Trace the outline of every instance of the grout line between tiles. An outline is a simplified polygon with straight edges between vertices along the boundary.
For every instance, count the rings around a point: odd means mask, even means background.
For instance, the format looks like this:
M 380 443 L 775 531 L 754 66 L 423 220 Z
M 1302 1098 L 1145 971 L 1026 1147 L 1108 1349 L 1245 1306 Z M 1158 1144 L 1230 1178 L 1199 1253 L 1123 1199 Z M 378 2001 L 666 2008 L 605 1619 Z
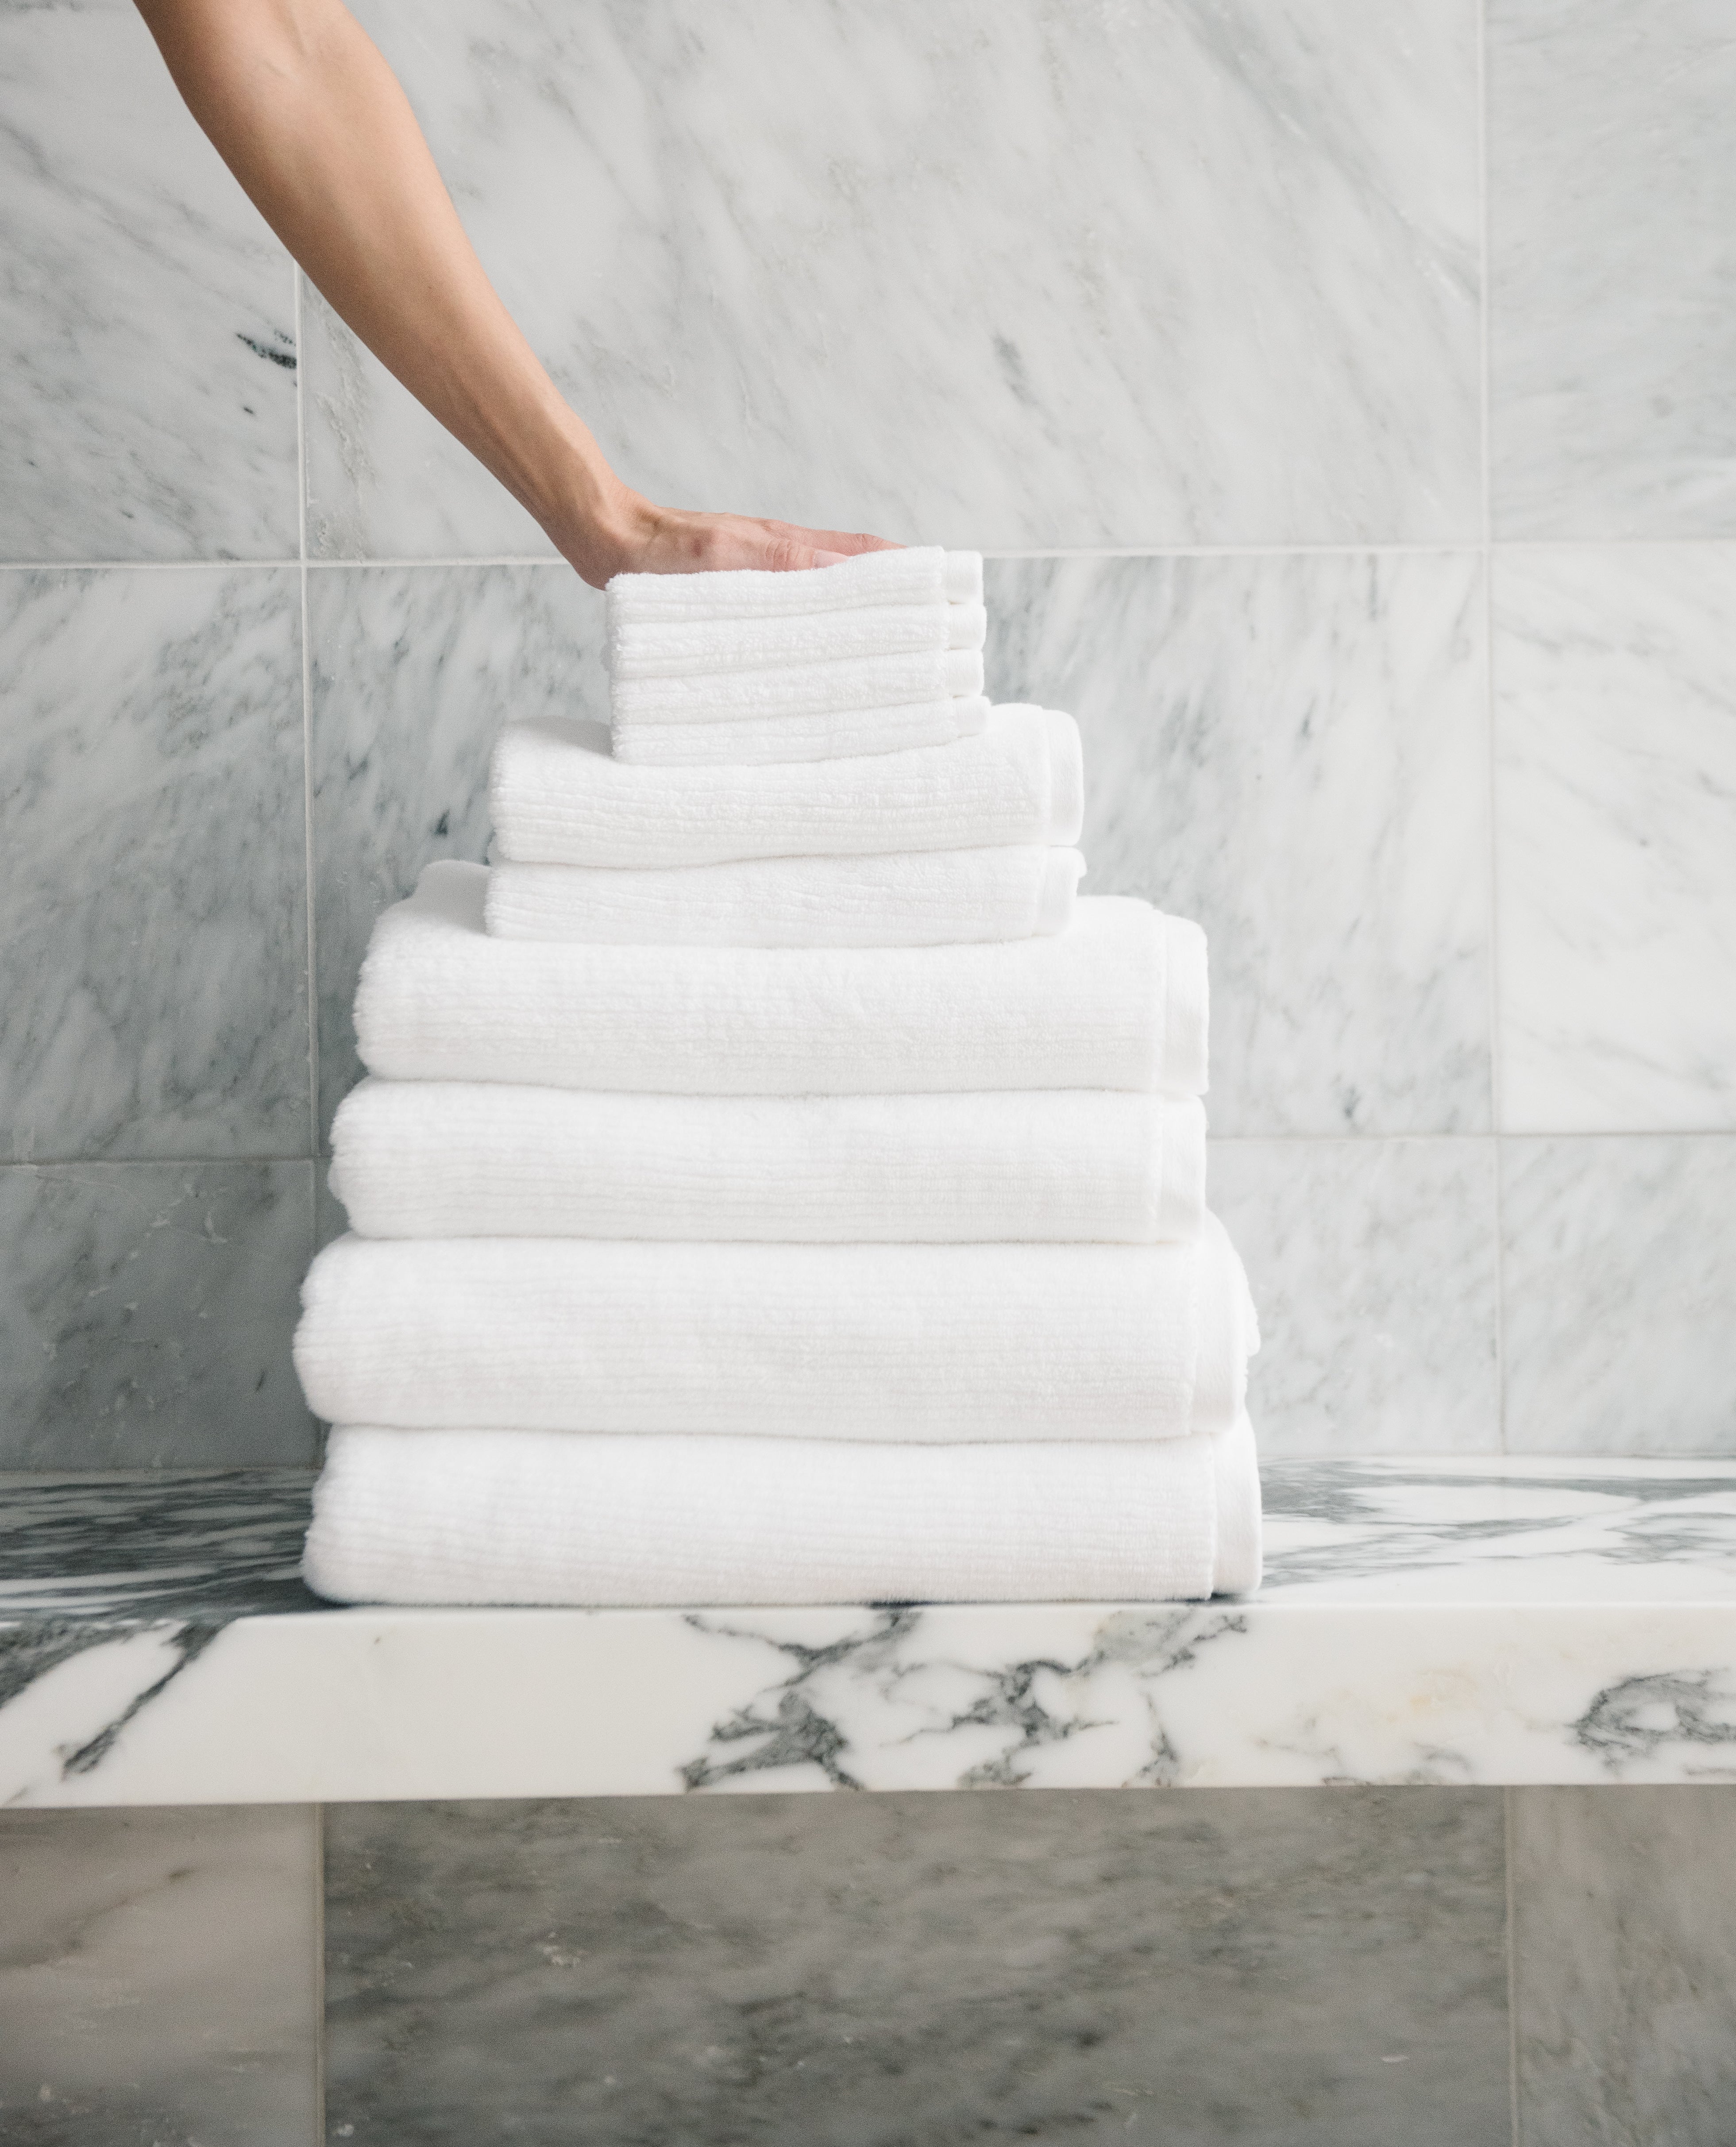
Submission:
M 304 372 L 303 277 L 298 265 L 293 265 L 293 327 L 298 358 L 296 383 L 298 530 L 301 620 L 302 715 L 303 761 L 304 881 L 310 1155 L 317 1159 L 319 1150 L 319 1079 L 315 921 L 315 868 L 313 786 L 313 743 L 311 714 L 311 627 L 308 603 L 307 526 L 307 463 L 303 377 Z
M 325 1819 L 323 1804 L 317 1803 L 312 1807 L 313 1830 L 313 2103 L 312 2137 L 314 2147 L 326 2147 L 326 2073 L 327 2069 L 325 1981 Z
M 1517 1964 L 1518 1944 L 1513 1848 L 1513 1786 L 1503 1789 L 1503 1836 L 1505 1956 L 1508 2023 L 1508 2057 L 1509 2077 L 1509 2113 L 1512 2147 L 1523 2147 L 1518 2058 L 1519 2042 Z

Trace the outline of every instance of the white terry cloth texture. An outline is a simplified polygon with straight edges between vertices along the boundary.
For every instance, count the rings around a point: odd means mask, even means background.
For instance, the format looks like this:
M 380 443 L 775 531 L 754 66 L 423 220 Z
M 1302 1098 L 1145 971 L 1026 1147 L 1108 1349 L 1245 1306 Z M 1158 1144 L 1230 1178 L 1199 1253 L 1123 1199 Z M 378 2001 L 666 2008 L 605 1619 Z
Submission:
M 503 938 L 618 944 L 882 947 L 1013 941 L 1062 931 L 1070 921 L 1085 861 L 1078 851 L 1026 845 L 841 858 L 823 856 L 748 860 L 698 867 L 625 868 L 507 863 L 492 867 L 485 900 L 485 928 Z
M 501 732 L 492 758 L 489 793 L 496 859 L 615 868 L 693 866 L 766 857 L 868 855 L 1033 843 L 1068 848 L 1077 843 L 1083 827 L 1083 768 L 1078 729 L 1070 716 L 1026 705 L 996 707 L 977 737 L 914 750 L 785 764 L 643 769 L 612 758 L 606 727 L 552 720 L 513 723 Z
M 610 694 L 612 725 L 618 738 L 626 728 L 653 723 L 695 724 L 818 718 L 865 709 L 891 708 L 954 698 L 977 698 L 984 691 L 984 659 L 980 650 L 946 650 L 688 677 L 612 679 Z
M 355 1022 L 361 1057 L 370 1071 L 393 1079 L 498 1081 L 654 1094 L 896 1094 L 1088 1088 L 1204 1093 L 1208 1020 L 1205 939 L 1198 927 L 1126 898 L 1079 898 L 1067 932 L 1004 944 L 898 948 L 618 948 L 503 940 L 483 930 L 486 868 L 447 860 L 427 867 L 415 893 L 378 919 L 356 993 Z
M 566 1239 L 377 1241 L 345 1235 L 318 1254 L 305 1280 L 293 1355 L 311 1411 L 329 1423 L 888 1439 L 915 1442 L 1042 1439 L 1164 1439 L 1227 1431 L 1245 1404 L 1247 1359 L 1258 1342 L 1244 1274 L 1221 1226 L 1209 1215 L 1198 1240 L 1182 1246 L 675 1244 Z
M 616 680 L 710 676 L 720 673 L 957 650 L 983 650 L 986 642 L 987 613 L 982 604 L 934 604 L 925 606 L 880 606 L 773 618 L 680 618 L 672 621 L 614 620 L 606 652 L 607 668 Z
M 688 619 L 768 619 L 867 607 L 918 607 L 949 603 L 981 605 L 984 598 L 982 555 L 926 546 L 863 553 L 823 569 L 789 573 L 750 570 L 723 570 L 683 575 L 627 574 L 615 576 L 606 588 L 610 625 Z
M 982 733 L 988 723 L 990 705 L 985 698 L 944 698 L 903 705 L 718 723 L 618 723 L 612 734 L 613 756 L 628 766 L 648 768 L 760 766 L 862 758 L 945 745 Z
M 556 1237 L 724 1242 L 1148 1244 L 1195 1239 L 1204 1213 L 1207 1124 L 1197 1099 L 1082 1090 L 904 1096 L 779 1097 L 648 1096 L 498 1084 L 367 1079 L 349 1093 L 335 1114 L 329 1185 L 358 1234 L 373 1239 Z
M 335 1429 L 315 1493 L 303 1571 L 311 1588 L 337 1600 L 397 1603 L 693 1606 L 878 1601 L 1167 1600 L 1246 1591 L 1258 1585 L 1259 1491 L 1253 1440 L 1243 1418 L 1227 1436 L 1141 1445 L 1056 1442 L 928 1448 L 833 1441 L 601 1436 L 529 1431 Z

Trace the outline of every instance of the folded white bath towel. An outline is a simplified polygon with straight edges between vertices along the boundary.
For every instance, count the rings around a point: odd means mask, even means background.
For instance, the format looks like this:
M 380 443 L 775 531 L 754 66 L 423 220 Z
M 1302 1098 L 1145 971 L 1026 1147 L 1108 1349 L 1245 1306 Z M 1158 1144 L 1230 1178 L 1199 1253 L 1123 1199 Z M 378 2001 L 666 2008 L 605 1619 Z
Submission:
M 627 868 L 504 863 L 491 868 L 485 903 L 485 928 L 500 938 L 541 941 L 774 947 L 885 947 L 1010 941 L 1059 932 L 1069 923 L 1085 861 L 1077 850 L 1029 846 L 873 857 L 778 858 L 696 867 Z
M 969 739 L 901 753 L 782 765 L 643 769 L 613 758 L 604 727 L 548 720 L 507 726 L 493 754 L 489 793 L 498 859 L 628 868 L 706 864 L 758 857 L 874 854 L 1033 843 L 1066 847 L 1078 843 L 1083 824 L 1083 776 L 1078 730 L 1070 716 L 1023 705 L 993 708 L 981 734 Z
M 1180 1246 L 708 1244 L 546 1239 L 376 1241 L 346 1235 L 318 1254 L 306 1279 L 293 1354 L 310 1409 L 328 1423 L 882 1439 L 910 1441 L 1176 1438 L 1228 1430 L 1245 1402 L 1246 1359 L 1258 1341 L 1243 1270 L 1221 1227 L 1209 1216 L 1198 1240 Z
M 1248 1591 L 1258 1586 L 1259 1489 L 1253 1437 L 1244 1416 L 1230 1434 L 1153 1445 L 1073 1442 L 942 1447 L 750 1439 L 623 1438 L 530 1431 L 334 1429 L 315 1494 L 303 1571 L 314 1590 L 345 1602 L 688 1606 L 903 1601 L 1158 1601 Z
M 683 618 L 773 618 L 868 606 L 923 606 L 953 603 L 978 606 L 984 601 L 982 555 L 928 547 L 863 553 L 826 568 L 804 572 L 719 571 L 684 575 L 628 574 L 616 576 L 607 586 L 607 604 L 611 623 L 643 620 L 664 622 Z
M 612 752 L 621 763 L 634 768 L 756 767 L 887 755 L 948 744 L 983 733 L 991 706 L 985 698 L 946 698 L 898 706 L 723 722 L 621 723 L 613 731 Z
M 428 867 L 414 894 L 378 920 L 356 994 L 355 1023 L 362 1058 L 372 1072 L 396 1079 L 498 1081 L 662 1094 L 888 1094 L 1088 1088 L 1203 1094 L 1206 1084 L 1206 961 L 1200 928 L 1128 898 L 1080 899 L 1065 933 L 1003 944 L 903 948 L 614 948 L 504 941 L 483 931 L 485 868 L 447 860 Z
M 783 666 L 846 662 L 953 650 L 983 650 L 988 618 L 983 606 L 942 603 L 925 606 L 879 606 L 778 618 L 679 618 L 668 622 L 613 618 L 605 660 L 615 680 L 710 677 L 720 673 L 760 671 Z
M 1203 1212 L 1206 1154 L 1204 1109 L 1196 1099 L 1091 1090 L 902 1096 L 782 1097 L 650 1096 L 476 1083 L 368 1080 L 344 1099 L 333 1127 L 330 1184 L 356 1232 L 371 1238 L 582 1237 L 708 1241 L 1156 1243 L 1196 1237 Z
M 888 708 L 946 698 L 980 697 L 983 692 L 984 662 L 981 651 L 948 650 L 676 678 L 613 678 L 611 684 L 611 722 L 618 737 L 625 727 L 647 723 L 718 723 L 828 716 L 864 709 Z

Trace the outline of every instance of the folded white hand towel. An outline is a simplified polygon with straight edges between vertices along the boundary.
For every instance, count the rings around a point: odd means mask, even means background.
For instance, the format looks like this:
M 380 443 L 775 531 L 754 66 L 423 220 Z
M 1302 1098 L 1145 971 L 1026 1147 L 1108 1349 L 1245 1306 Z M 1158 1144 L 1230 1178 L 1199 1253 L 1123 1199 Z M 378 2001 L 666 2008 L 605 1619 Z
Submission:
M 478 1083 L 368 1080 L 344 1099 L 333 1127 L 330 1184 L 358 1234 L 372 1238 L 580 1237 L 708 1241 L 1157 1243 L 1197 1237 L 1203 1213 L 1206 1118 L 1198 1099 L 1093 1090 L 899 1096 L 786 1097 L 646 1096 Z
M 1203 1094 L 1206 1085 L 1206 960 L 1200 928 L 1126 898 L 1080 899 L 1065 933 L 1003 944 L 903 948 L 789 948 L 576 946 L 502 940 L 483 930 L 486 868 L 446 860 L 427 868 L 415 894 L 378 920 L 356 995 L 355 1023 L 361 1056 L 370 1071 L 395 1079 L 498 1081 L 661 1094 L 889 1094 L 1088 1088 Z
M 984 660 L 980 650 L 947 650 L 780 667 L 764 670 L 715 673 L 700 677 L 614 678 L 611 684 L 611 721 L 618 735 L 627 727 L 646 723 L 718 723 L 825 716 L 868 708 L 888 708 L 951 698 L 979 698 L 983 692 Z
M 713 676 L 718 673 L 760 671 L 787 665 L 809 665 L 953 650 L 983 650 L 986 638 L 987 613 L 983 605 L 939 604 L 923 606 L 881 606 L 774 618 L 694 618 L 683 616 L 668 622 L 613 618 L 607 652 L 608 668 L 616 680 Z
M 346 1602 L 689 1606 L 878 1601 L 1160 1601 L 1248 1590 L 1258 1585 L 1259 1488 L 1252 1434 L 1243 1418 L 1233 1434 L 1153 1445 L 1070 1442 L 939 1448 L 758 1439 L 617 1438 L 543 1432 L 341 1427 L 332 1434 L 315 1497 L 303 1571 L 314 1590 Z
M 684 575 L 622 574 L 608 583 L 607 601 L 611 623 L 642 620 L 659 622 L 681 618 L 771 618 L 869 606 L 922 606 L 952 603 L 979 606 L 984 599 L 982 555 L 928 547 L 863 553 L 829 568 L 806 572 L 718 571 Z
M 549 1239 L 374 1241 L 346 1235 L 318 1254 L 306 1279 L 293 1354 L 310 1409 L 328 1423 L 898 1439 L 1163 1439 L 1226 1431 L 1244 1404 L 1247 1357 L 1258 1341 L 1243 1271 L 1220 1225 L 1208 1217 L 1199 1239 L 1181 1246 L 704 1244 Z
M 1062 931 L 1070 920 L 1085 861 L 1077 850 L 1003 845 L 990 848 L 858 858 L 783 858 L 683 868 L 593 868 L 553 864 L 497 863 L 490 871 L 485 903 L 486 929 L 499 938 L 538 941 L 773 947 L 890 947 L 1011 941 Z
M 723 722 L 627 723 L 615 728 L 612 751 L 622 763 L 638 768 L 756 767 L 887 755 L 946 745 L 982 733 L 988 723 L 990 705 L 985 698 L 948 698 L 898 706 Z
M 876 854 L 1031 843 L 1066 847 L 1078 843 L 1083 823 L 1083 772 L 1078 728 L 1069 716 L 1025 705 L 995 708 L 979 736 L 901 753 L 783 765 L 648 770 L 613 759 L 603 727 L 553 721 L 509 724 L 501 733 L 493 756 L 489 793 L 496 857 L 503 860 L 628 868 L 706 864 L 758 857 Z

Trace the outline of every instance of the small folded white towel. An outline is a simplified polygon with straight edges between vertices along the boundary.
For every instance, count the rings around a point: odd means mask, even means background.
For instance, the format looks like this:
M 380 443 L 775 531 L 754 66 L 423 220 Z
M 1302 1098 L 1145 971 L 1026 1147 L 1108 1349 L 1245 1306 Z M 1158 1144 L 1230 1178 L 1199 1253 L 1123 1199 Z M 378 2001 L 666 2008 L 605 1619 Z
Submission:
M 487 868 L 444 860 L 426 868 L 415 895 L 378 919 L 356 995 L 355 1024 L 362 1059 L 372 1072 L 394 1079 L 498 1081 L 658 1094 L 892 1094 L 1090 1088 L 1203 1094 L 1206 1085 L 1207 1001 L 1205 939 L 1198 927 L 1126 898 L 1079 899 L 1066 932 L 1004 944 L 894 948 L 793 948 L 578 946 L 503 940 L 483 929 Z
M 985 698 L 946 698 L 896 706 L 721 722 L 618 723 L 611 740 L 614 757 L 628 766 L 646 768 L 773 766 L 887 755 L 943 746 L 983 733 L 991 706 Z
M 902 1096 L 785 1097 L 647 1096 L 498 1084 L 366 1079 L 343 1101 L 333 1125 L 330 1185 L 358 1234 L 381 1239 L 556 1236 L 704 1241 L 1144 1244 L 1193 1239 L 1202 1227 L 1206 1165 L 1205 1114 L 1198 1099 L 1092 1090 Z
M 691 724 L 811 718 L 869 709 L 892 708 L 952 698 L 978 698 L 983 693 L 984 663 L 981 651 L 950 650 L 688 677 L 613 679 L 611 685 L 611 722 L 618 738 L 625 728 L 648 723 Z
M 310 1410 L 328 1423 L 897 1439 L 1166 1439 L 1227 1431 L 1245 1404 L 1246 1364 L 1258 1339 L 1243 1271 L 1221 1226 L 1210 1216 L 1193 1244 L 1177 1246 L 675 1244 L 568 1239 L 376 1241 L 346 1235 L 320 1252 L 306 1277 L 293 1354 Z
M 1083 826 L 1083 773 L 1078 730 L 1070 716 L 1024 705 L 995 708 L 978 737 L 906 752 L 780 765 L 643 769 L 613 758 L 604 727 L 549 720 L 508 725 L 493 753 L 489 794 L 497 859 L 624 868 L 708 864 L 757 857 L 865 855 L 1033 843 L 1066 847 L 1077 843 Z
M 990 848 L 870 857 L 782 858 L 683 868 L 591 868 L 557 864 L 497 863 L 490 871 L 485 903 L 485 928 L 499 938 L 538 941 L 773 947 L 884 947 L 1012 941 L 1062 931 L 1069 923 L 1085 861 L 1077 850 L 1003 845 Z
M 709 676 L 728 672 L 754 672 L 784 666 L 843 662 L 951 650 L 983 650 L 986 638 L 987 614 L 982 605 L 937 604 L 918 607 L 879 606 L 776 618 L 679 618 L 673 621 L 612 620 L 607 666 L 615 680 Z
M 1163 1601 L 1251 1591 L 1260 1580 L 1258 1478 L 1252 1430 L 1244 1415 L 1225 1436 L 1142 1445 L 1055 1442 L 943 1448 L 754 1439 L 618 1438 L 522 1431 L 336 1429 L 316 1490 L 303 1570 L 311 1588 L 338 1600 L 394 1603 L 689 1606 L 904 1601 Z
M 611 623 L 709 618 L 740 620 L 783 618 L 868 606 L 918 607 L 948 603 L 981 605 L 984 598 L 982 555 L 927 546 L 860 554 L 828 568 L 805 572 L 718 571 L 683 575 L 622 574 L 607 584 L 607 604 Z

